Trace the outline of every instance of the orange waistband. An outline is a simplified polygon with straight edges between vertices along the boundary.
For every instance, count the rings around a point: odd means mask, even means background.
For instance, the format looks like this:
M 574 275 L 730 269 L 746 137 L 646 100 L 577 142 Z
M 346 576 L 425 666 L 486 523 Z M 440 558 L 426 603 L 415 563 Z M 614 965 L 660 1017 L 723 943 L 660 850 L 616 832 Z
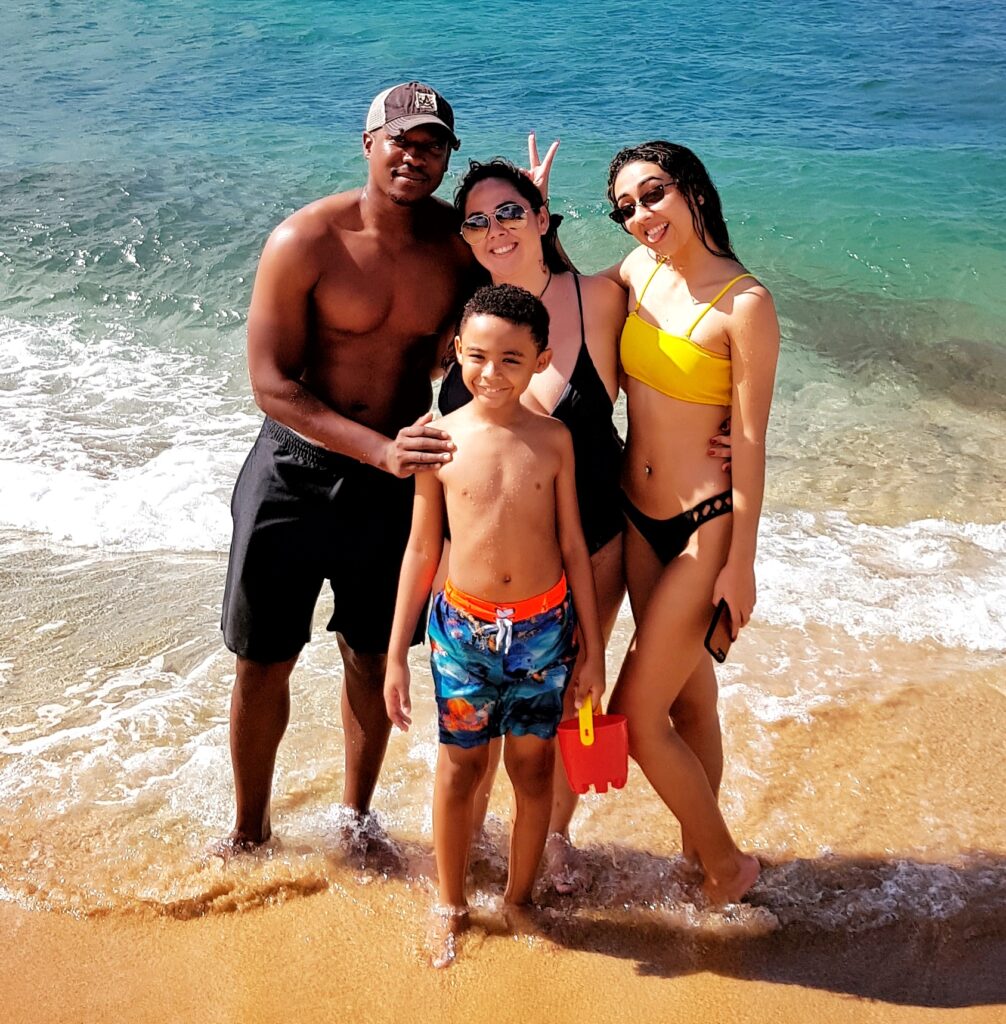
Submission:
M 457 589 L 448 578 L 444 585 L 444 595 L 448 602 L 455 607 L 483 621 L 494 622 L 499 618 L 507 618 L 511 620 L 522 620 L 545 612 L 557 606 L 565 599 L 567 592 L 566 576 L 563 574 L 557 583 L 547 591 L 537 596 L 521 600 L 507 606 L 502 606 L 476 598 Z

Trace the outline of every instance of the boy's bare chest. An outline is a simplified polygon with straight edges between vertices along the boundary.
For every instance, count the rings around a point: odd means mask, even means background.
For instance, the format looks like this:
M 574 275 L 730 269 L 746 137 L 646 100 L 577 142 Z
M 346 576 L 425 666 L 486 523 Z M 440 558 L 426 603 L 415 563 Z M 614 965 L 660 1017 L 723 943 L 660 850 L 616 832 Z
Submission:
M 448 502 L 457 509 L 488 514 L 493 509 L 519 517 L 532 505 L 538 509 L 554 505 L 554 485 L 559 466 L 557 457 L 548 446 L 537 446 L 526 441 L 501 444 L 497 441 L 468 438 L 458 444 L 458 449 L 451 463 L 440 471 Z

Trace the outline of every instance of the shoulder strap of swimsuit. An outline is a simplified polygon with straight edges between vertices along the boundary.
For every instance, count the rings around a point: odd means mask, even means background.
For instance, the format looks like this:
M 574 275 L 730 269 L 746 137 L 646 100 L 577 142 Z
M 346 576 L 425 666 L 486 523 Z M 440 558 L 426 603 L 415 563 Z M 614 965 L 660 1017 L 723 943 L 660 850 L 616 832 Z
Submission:
M 579 274 L 575 272 L 573 274 L 578 306 L 580 322 L 581 348 L 585 345 L 585 328 L 581 289 L 579 281 Z
M 658 262 L 644 285 L 638 296 L 634 312 L 638 313 L 643 297 L 650 283 L 663 264 L 662 262 Z
M 690 340 L 691 333 L 701 320 L 729 290 L 736 283 L 745 278 L 750 278 L 754 279 L 754 275 L 749 273 L 744 273 L 736 277 L 726 284 L 713 299 L 700 313 L 685 333 L 684 337 Z

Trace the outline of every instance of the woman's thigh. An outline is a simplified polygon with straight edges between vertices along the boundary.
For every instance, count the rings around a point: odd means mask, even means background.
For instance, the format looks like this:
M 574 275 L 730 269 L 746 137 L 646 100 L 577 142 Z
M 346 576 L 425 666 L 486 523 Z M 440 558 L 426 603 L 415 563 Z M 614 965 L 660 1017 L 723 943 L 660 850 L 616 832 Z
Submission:
M 623 535 L 623 566 L 631 608 L 634 620 L 637 624 L 643 620 L 650 596 L 664 572 L 665 568 L 647 542 L 633 525 L 628 524 Z
M 634 608 L 641 607 L 635 635 L 626 656 L 612 699 L 612 705 L 621 713 L 656 715 L 656 721 L 665 721 L 671 707 L 681 696 L 700 658 L 705 656 L 702 642 L 713 611 L 712 594 L 716 579 L 726 559 L 731 535 L 731 516 L 724 516 L 705 524 L 693 535 L 686 550 L 661 571 L 655 581 L 643 580 L 643 592 Z M 633 538 L 627 538 L 627 564 L 632 595 Z M 643 556 L 637 560 L 648 570 Z M 646 544 L 637 534 L 638 543 Z M 696 682 L 704 677 L 698 672 Z

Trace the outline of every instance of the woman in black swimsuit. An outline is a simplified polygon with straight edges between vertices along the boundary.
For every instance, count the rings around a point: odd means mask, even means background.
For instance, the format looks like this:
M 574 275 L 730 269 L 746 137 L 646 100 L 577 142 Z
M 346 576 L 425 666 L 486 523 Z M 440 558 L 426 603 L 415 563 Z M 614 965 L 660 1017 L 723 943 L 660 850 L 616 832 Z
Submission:
M 625 316 L 625 291 L 608 277 L 578 275 L 557 245 L 540 191 L 524 173 L 503 159 L 483 164 L 473 163 L 458 188 L 455 203 L 463 219 L 462 233 L 480 264 L 496 283 L 516 284 L 542 299 L 550 315 L 551 365 L 535 377 L 521 399 L 532 409 L 558 418 L 570 428 L 575 453 L 577 494 L 583 529 L 590 550 L 603 632 L 607 643 L 625 592 L 622 564 L 622 534 L 624 522 L 618 495 L 622 445 L 612 421 L 613 403 L 618 390 L 616 345 Z M 554 800 L 546 858 L 547 870 L 559 892 L 574 886 L 567 834 L 576 801 L 557 758 Z M 446 370 L 437 402 L 444 414 L 471 400 L 455 363 Z M 493 773 L 490 769 L 485 796 L 487 802 Z M 570 692 L 566 716 L 574 714 Z

